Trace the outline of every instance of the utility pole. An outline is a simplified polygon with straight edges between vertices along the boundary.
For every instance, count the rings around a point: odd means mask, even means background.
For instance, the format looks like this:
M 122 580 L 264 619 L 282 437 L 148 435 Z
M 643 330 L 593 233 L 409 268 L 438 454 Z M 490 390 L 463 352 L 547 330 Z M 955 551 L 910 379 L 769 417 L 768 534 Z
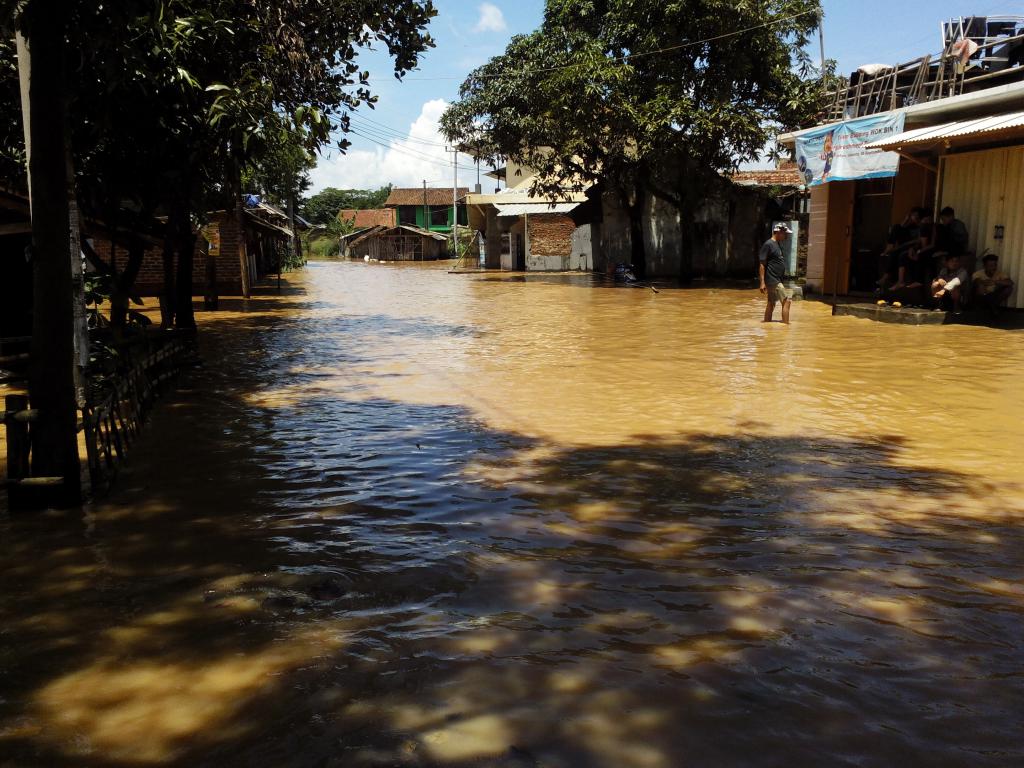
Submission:
M 427 181 L 423 179 L 423 197 L 424 219 L 424 229 L 429 230 L 430 224 L 429 209 L 427 199 Z
M 825 65 L 825 52 L 823 26 L 824 13 L 823 9 L 819 10 L 818 19 L 819 46 L 820 50 L 820 72 L 824 83 Z
M 450 150 L 453 154 L 453 223 L 452 227 L 453 249 L 455 257 L 458 258 L 458 231 L 457 212 L 458 186 L 457 147 L 452 146 Z M 448 151 L 448 146 L 445 151 Z

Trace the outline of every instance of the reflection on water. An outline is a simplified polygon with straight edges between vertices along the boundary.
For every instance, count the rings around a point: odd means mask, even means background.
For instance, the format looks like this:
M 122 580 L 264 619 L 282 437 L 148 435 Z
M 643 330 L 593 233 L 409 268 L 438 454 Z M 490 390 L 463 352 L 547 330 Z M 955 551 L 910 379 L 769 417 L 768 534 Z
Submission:
M 824 305 L 797 304 L 792 327 L 760 324 L 757 294 L 731 290 L 650 291 L 603 286 L 584 276 L 511 280 L 447 274 L 444 267 L 314 263 L 281 297 L 266 295 L 203 318 L 205 364 L 157 411 L 113 497 L 74 515 L 19 518 L 0 526 L 0 765 L 530 766 L 624 768 L 744 765 L 1016 765 L 1024 762 L 1024 631 L 1022 451 L 1024 336 L 976 327 L 903 328 L 829 316 Z

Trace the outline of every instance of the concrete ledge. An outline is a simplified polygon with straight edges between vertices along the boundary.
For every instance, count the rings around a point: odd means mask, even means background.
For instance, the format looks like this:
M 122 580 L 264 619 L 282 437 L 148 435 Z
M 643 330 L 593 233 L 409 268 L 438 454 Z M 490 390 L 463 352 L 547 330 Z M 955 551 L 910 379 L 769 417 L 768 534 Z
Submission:
M 917 325 L 940 325 L 954 322 L 954 314 L 949 312 L 906 307 L 897 309 L 890 306 L 881 306 L 866 303 L 838 304 L 835 310 L 835 314 L 857 317 L 883 322 Z

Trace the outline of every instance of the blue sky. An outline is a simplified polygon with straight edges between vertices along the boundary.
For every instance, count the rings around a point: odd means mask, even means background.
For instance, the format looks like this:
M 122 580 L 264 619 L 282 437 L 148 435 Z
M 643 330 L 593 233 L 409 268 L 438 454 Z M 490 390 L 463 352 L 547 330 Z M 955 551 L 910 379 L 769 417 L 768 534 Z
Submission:
M 375 110 L 360 109 L 352 119 L 357 135 L 349 135 L 353 145 L 345 155 L 335 150 L 325 150 L 312 174 L 313 192 L 327 186 L 365 188 L 391 183 L 400 186 L 419 186 L 425 179 L 432 187 L 452 184 L 451 155 L 447 154 L 436 123 L 446 104 L 455 99 L 460 82 L 474 68 L 503 51 L 512 35 L 534 30 L 541 21 L 544 0 L 434 0 L 439 12 L 429 28 L 438 45 L 422 57 L 420 67 L 400 82 L 395 80 L 385 51 L 368 52 L 359 58 L 362 68 L 370 70 L 372 86 L 380 98 Z M 1016 3 L 975 0 L 971 3 L 939 0 L 824 0 L 826 57 L 837 59 L 840 72 L 848 72 L 865 63 L 897 63 L 940 49 L 939 25 L 942 20 L 961 15 L 986 15 L 1021 12 Z M 477 178 L 470 161 L 460 156 L 460 184 L 471 186 Z M 816 40 L 811 53 L 816 59 L 818 51 Z

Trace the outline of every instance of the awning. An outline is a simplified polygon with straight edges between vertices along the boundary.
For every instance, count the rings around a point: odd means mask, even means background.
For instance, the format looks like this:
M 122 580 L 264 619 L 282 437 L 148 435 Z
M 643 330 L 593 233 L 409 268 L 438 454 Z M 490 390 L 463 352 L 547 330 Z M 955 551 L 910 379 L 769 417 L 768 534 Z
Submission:
M 578 207 L 581 203 L 575 202 L 550 204 L 546 202 L 536 203 L 504 204 L 496 204 L 497 216 L 502 217 L 516 217 L 522 215 L 567 213 Z
M 289 238 L 293 238 L 293 233 L 287 229 L 266 221 L 256 215 L 252 210 L 246 209 L 245 212 L 248 220 L 257 226 L 272 232 L 283 235 Z
M 1010 135 L 1024 135 L 1024 112 L 1015 112 L 1001 115 L 958 121 L 906 131 L 891 137 L 865 145 L 870 149 L 900 150 L 904 148 L 932 144 L 984 134 L 986 138 L 999 138 Z

